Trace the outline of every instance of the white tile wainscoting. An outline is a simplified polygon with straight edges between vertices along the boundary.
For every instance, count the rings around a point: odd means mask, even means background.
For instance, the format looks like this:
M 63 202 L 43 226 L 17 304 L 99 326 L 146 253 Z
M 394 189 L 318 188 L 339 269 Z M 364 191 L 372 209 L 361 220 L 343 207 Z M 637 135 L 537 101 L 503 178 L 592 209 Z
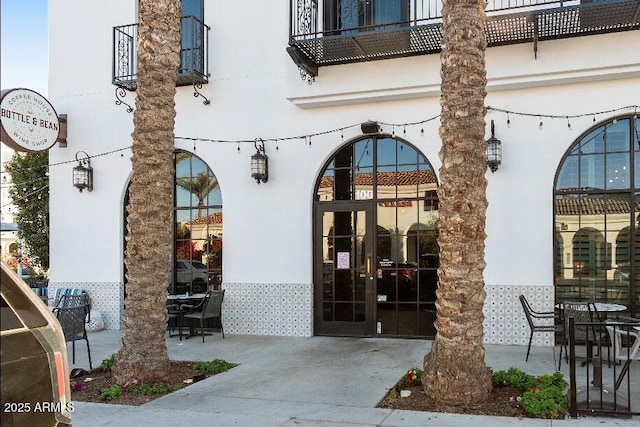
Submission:
M 223 307 L 223 317 L 225 332 L 229 334 L 309 337 L 313 336 L 313 284 L 224 283 L 223 287 L 226 291 Z M 484 342 L 488 344 L 527 345 L 529 334 L 529 328 L 518 298 L 521 293 L 525 295 L 535 310 L 546 311 L 553 311 L 554 303 L 554 288 L 550 285 L 507 286 L 486 286 L 484 330 L 485 336 Z M 120 329 L 123 309 L 123 283 L 93 283 L 75 282 L 63 283 L 59 282 L 49 284 L 49 295 L 53 297 L 57 288 L 79 288 L 87 290 L 91 298 L 94 310 L 101 313 L 106 329 Z M 533 345 L 553 346 L 553 334 L 534 334 Z

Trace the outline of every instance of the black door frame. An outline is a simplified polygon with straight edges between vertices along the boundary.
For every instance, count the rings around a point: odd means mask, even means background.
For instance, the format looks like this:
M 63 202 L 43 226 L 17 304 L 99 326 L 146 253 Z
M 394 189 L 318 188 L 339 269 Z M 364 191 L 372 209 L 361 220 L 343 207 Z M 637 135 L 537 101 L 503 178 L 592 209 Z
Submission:
M 375 336 L 376 303 L 375 299 L 376 283 L 374 271 L 376 233 L 375 220 L 375 206 L 373 201 L 336 201 L 329 203 L 316 204 L 314 210 L 314 335 L 346 336 Z M 325 212 L 365 212 L 366 217 L 365 224 L 365 278 L 365 320 L 361 322 L 335 321 L 323 321 L 323 314 L 324 289 L 323 282 L 323 230 L 322 218 Z

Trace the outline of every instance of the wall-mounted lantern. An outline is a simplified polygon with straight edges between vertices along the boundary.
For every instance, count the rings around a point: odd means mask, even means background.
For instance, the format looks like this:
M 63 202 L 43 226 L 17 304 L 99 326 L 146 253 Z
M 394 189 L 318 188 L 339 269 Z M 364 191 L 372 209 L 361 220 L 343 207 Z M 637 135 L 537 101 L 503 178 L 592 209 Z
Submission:
M 501 163 L 502 159 L 502 154 L 501 141 L 495 138 L 495 127 L 494 122 L 495 121 L 491 120 L 491 136 L 486 142 L 487 145 L 486 150 L 486 162 L 488 166 L 492 173 L 496 171 Z
M 256 150 L 256 154 L 251 156 L 251 177 L 257 180 L 258 185 L 262 182 L 266 183 L 268 180 L 268 157 L 265 153 L 264 143 L 261 138 L 257 138 L 254 143 Z
M 78 151 L 75 156 L 77 162 L 78 160 L 78 165 L 73 168 L 73 173 L 72 177 L 73 181 L 73 186 L 79 189 L 81 193 L 85 188 L 89 191 L 93 191 L 93 170 L 90 164 L 90 157 L 87 153 L 83 151 Z M 79 159 L 79 154 L 81 156 Z

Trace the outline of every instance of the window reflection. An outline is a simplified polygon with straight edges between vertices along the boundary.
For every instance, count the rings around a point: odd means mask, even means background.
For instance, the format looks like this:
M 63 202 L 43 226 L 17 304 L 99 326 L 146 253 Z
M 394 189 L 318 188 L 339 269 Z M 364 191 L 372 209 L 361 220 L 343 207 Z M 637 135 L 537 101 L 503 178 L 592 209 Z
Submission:
M 188 292 L 197 293 L 219 288 L 222 282 L 222 199 L 218 180 L 208 166 L 199 158 L 189 152 L 175 152 L 175 191 L 173 268 L 170 280 L 170 293 L 183 293 Z
M 637 188 L 639 177 L 637 160 L 632 157 L 638 143 L 637 131 L 638 120 L 632 121 L 627 118 L 620 118 L 603 124 L 588 132 L 570 148 L 566 157 L 559 167 L 555 189 L 555 236 L 554 240 L 556 301 L 573 300 L 612 302 L 628 305 L 628 311 L 633 314 L 638 312 L 637 300 L 630 297 L 637 292 L 638 274 L 640 269 L 639 242 L 637 238 L 631 238 L 632 234 L 637 236 L 639 208 L 631 191 L 631 181 Z

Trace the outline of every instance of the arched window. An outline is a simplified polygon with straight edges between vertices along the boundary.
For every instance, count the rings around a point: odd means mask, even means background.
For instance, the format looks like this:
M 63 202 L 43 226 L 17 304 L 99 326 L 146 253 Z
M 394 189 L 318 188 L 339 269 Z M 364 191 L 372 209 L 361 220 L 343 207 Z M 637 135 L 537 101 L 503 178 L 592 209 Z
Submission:
M 222 276 L 222 199 L 218 180 L 203 160 L 189 152 L 179 151 L 175 153 L 175 197 L 174 220 L 174 267 L 169 289 L 173 293 L 183 293 L 187 291 L 195 293 L 205 292 L 209 287 L 216 288 L 221 284 Z
M 169 293 L 183 293 L 187 292 L 198 293 L 204 292 L 208 289 L 218 289 L 222 282 L 222 201 L 220 188 L 217 179 L 209 167 L 198 157 L 186 151 L 175 151 L 174 156 L 175 173 L 174 178 L 174 235 L 173 264 L 169 278 Z M 124 209 L 123 234 L 124 246 L 126 251 L 127 216 L 126 209 Z M 123 205 L 127 206 L 129 198 L 129 189 L 126 191 Z M 126 265 L 124 269 L 126 278 Z
M 564 156 L 556 174 L 554 190 L 555 205 L 554 212 L 555 233 L 554 242 L 555 247 L 554 280 L 557 301 L 575 300 L 613 302 L 626 305 L 632 314 L 637 313 L 639 308 L 640 240 L 635 219 L 640 211 L 640 119 L 632 117 L 618 117 L 594 127 L 577 139 Z

